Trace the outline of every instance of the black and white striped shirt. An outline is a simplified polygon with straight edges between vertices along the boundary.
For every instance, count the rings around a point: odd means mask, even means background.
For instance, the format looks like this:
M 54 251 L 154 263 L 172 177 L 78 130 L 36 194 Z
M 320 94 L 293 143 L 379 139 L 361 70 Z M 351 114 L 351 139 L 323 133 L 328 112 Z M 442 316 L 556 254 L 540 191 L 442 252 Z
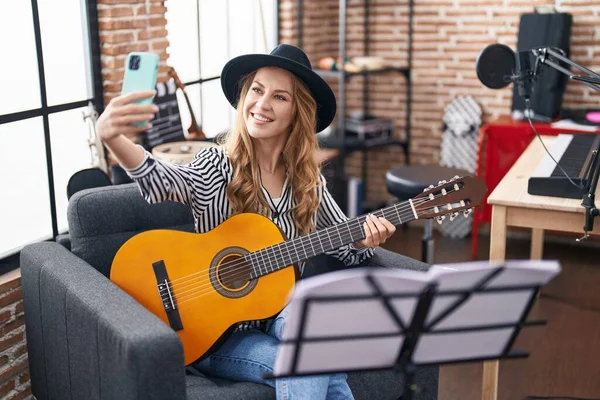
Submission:
M 144 161 L 137 167 L 125 170 L 138 186 L 143 197 L 150 203 L 157 203 L 167 200 L 175 201 L 189 205 L 193 211 L 195 231 L 201 234 L 210 231 L 234 214 L 227 198 L 227 187 L 233 176 L 233 169 L 223 147 L 207 147 L 196 154 L 191 162 L 183 165 L 171 164 L 154 158 L 151 153 L 145 150 Z M 293 202 L 292 189 L 286 178 L 280 199 L 275 203 L 265 188 L 261 186 L 270 208 L 273 220 L 290 240 L 299 236 L 293 220 Z M 321 175 L 322 183 L 318 189 L 319 207 L 314 218 L 317 229 L 322 229 L 348 220 L 325 186 L 325 178 Z M 373 256 L 373 248 L 367 247 L 358 249 L 349 244 L 326 252 L 328 254 L 340 260 L 346 265 L 356 265 Z M 238 326 L 238 330 L 265 329 L 265 321 L 245 321 Z M 302 274 L 305 263 L 299 262 L 298 267 Z
M 138 167 L 126 170 L 129 175 L 137 184 L 143 197 L 150 203 L 156 203 L 168 200 L 180 202 L 190 206 L 194 217 L 196 233 L 204 233 L 213 229 L 231 216 L 233 212 L 227 197 L 226 188 L 232 179 L 233 169 L 229 159 L 221 147 L 208 147 L 196 154 L 190 163 L 183 165 L 170 164 L 154 158 L 149 152 L 145 150 L 145 158 Z M 261 186 L 271 210 L 272 219 L 290 240 L 299 236 L 293 220 L 293 201 L 292 190 L 286 179 L 280 199 L 275 204 L 264 187 Z M 322 184 L 318 188 L 319 207 L 314 220 L 318 230 L 348 220 L 332 197 L 325 185 L 325 179 L 321 174 Z M 325 252 L 339 259 L 346 265 L 356 265 L 373 256 L 373 248 L 368 247 L 357 249 L 350 244 Z M 237 330 L 266 329 L 266 325 L 266 321 L 247 321 L 239 324 Z M 302 274 L 304 262 L 299 262 L 298 266 Z
M 226 188 L 232 179 L 233 169 L 229 159 L 222 147 L 207 147 L 196 154 L 191 162 L 184 165 L 175 165 L 156 159 L 146 150 L 142 164 L 132 169 L 126 169 L 130 177 L 138 184 L 142 196 L 150 203 L 156 203 L 168 200 L 180 202 L 190 206 L 194 215 L 196 233 L 206 233 L 222 223 L 233 214 L 227 195 Z M 275 205 L 265 188 L 261 186 L 271 210 L 272 219 L 290 240 L 299 236 L 293 220 L 293 202 L 292 189 L 286 178 L 280 199 Z M 325 179 L 321 174 L 322 184 L 317 187 L 320 204 L 314 220 L 317 229 L 322 229 L 348 220 L 332 197 L 325 185 Z M 326 252 L 349 266 L 359 264 L 373 255 L 373 249 L 368 247 L 357 249 L 350 244 Z M 297 266 L 303 271 L 304 261 Z

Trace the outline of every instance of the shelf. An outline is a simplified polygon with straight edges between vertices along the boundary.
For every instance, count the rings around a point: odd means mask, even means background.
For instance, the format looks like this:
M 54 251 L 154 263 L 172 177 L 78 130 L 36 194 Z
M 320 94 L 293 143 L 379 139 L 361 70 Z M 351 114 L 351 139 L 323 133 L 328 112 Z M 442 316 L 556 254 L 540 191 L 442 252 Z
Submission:
M 375 138 L 371 139 L 360 139 L 357 137 L 347 137 L 343 138 L 333 137 L 327 137 L 325 138 L 319 138 L 320 145 L 325 148 L 342 150 L 347 153 L 354 151 L 357 151 L 371 149 L 393 145 L 404 147 L 408 146 L 408 141 L 391 138 L 387 138 L 379 139 Z
M 328 70 L 313 67 L 313 71 L 323 78 L 338 79 L 337 86 L 337 113 L 340 117 L 335 132 L 329 136 L 318 138 L 321 146 L 327 149 L 339 150 L 340 156 L 335 158 L 333 166 L 336 177 L 344 177 L 344 159 L 346 155 L 357 151 L 362 153 L 362 167 L 361 175 L 364 183 L 363 188 L 363 198 L 366 196 L 368 150 L 388 146 L 399 146 L 404 155 L 405 164 L 410 166 L 410 140 L 411 120 L 410 115 L 412 99 L 411 80 L 413 22 L 413 12 L 414 0 L 408 0 L 408 44 L 407 65 L 400 67 L 390 66 L 377 69 L 366 69 L 356 72 Z M 363 99 L 363 115 L 369 114 L 369 88 L 370 80 L 365 78 L 371 75 L 381 75 L 387 73 L 398 73 L 403 75 L 407 83 L 403 85 L 406 93 L 406 106 L 404 130 L 405 134 L 402 140 L 391 138 L 360 139 L 355 136 L 349 136 L 345 125 L 346 105 L 346 88 L 348 79 L 357 76 L 365 77 L 362 83 Z M 347 60 L 346 45 L 346 28 L 347 6 L 348 0 L 338 0 L 339 16 L 339 49 L 336 59 Z M 365 56 L 369 56 L 370 39 L 369 34 L 370 21 L 369 20 L 371 0 L 364 0 L 363 37 L 363 47 L 362 52 Z M 303 23 L 304 17 L 303 6 L 304 0 L 298 0 L 297 12 L 298 46 L 303 48 Z M 367 209 L 373 205 L 365 204 Z
M 331 70 L 315 69 L 313 70 L 322 77 L 341 78 L 344 74 L 348 78 L 361 75 L 363 76 L 379 74 L 383 74 L 393 72 L 400 73 L 408 77 L 411 71 L 407 68 L 401 67 L 385 67 L 385 68 L 369 70 L 362 70 L 358 72 L 349 72 L 337 70 Z

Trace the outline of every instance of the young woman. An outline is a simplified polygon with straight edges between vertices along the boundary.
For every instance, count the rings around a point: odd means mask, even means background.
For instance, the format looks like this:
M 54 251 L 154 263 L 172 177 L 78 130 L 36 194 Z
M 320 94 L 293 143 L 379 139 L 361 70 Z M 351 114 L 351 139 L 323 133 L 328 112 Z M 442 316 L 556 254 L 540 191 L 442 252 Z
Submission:
M 221 83 L 226 97 L 237 110 L 237 119 L 233 128 L 225 137 L 221 146 L 203 149 L 187 165 L 172 165 L 153 158 L 151 154 L 125 137 L 147 130 L 150 126 L 136 127 L 130 123 L 149 121 L 157 110 L 156 106 L 133 104 L 136 100 L 153 96 L 153 92 L 134 93 L 113 99 L 97 122 L 98 135 L 138 186 L 147 202 L 154 203 L 170 200 L 188 204 L 194 213 L 196 232 L 208 232 L 237 212 L 256 212 L 270 217 L 282 230 L 289 239 L 347 220 L 329 193 L 314 156 L 318 145 L 315 134 L 328 126 L 336 115 L 335 97 L 328 84 L 312 70 L 308 58 L 299 48 L 281 44 L 269 54 L 252 54 L 234 58 L 225 65 L 221 75 Z M 277 399 L 353 399 L 345 374 L 264 380 L 263 375 L 272 371 L 283 326 L 287 313 L 285 308 L 273 321 L 250 321 L 243 323 L 217 351 L 194 366 L 209 375 L 236 380 L 262 383 L 276 388 Z M 348 266 L 358 264 L 373 255 L 373 247 L 383 244 L 396 230 L 387 220 L 370 216 L 364 224 L 365 239 L 328 252 Z

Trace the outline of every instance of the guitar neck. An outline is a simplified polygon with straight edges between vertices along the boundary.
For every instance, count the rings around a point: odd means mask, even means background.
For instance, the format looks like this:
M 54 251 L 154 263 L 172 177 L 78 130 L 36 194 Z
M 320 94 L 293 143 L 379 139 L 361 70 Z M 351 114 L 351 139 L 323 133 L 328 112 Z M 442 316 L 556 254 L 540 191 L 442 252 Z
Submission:
M 176 72 L 174 68 L 170 67 L 169 70 L 169 74 L 174 81 L 175 81 L 175 85 L 179 88 L 184 96 L 189 111 L 191 122 L 188 131 L 192 139 L 202 139 L 206 138 L 206 137 L 201 128 L 196 121 L 194 113 L 189 98 L 185 89 L 185 85 L 181 81 Z
M 298 262 L 362 239 L 366 237 L 363 226 L 367 215 L 363 215 L 312 233 L 262 249 L 246 255 L 246 259 L 252 266 L 253 271 L 251 275 L 252 279 L 262 276 Z M 396 226 L 416 219 L 416 213 L 412 201 L 410 200 L 384 208 L 372 213 L 375 217 L 383 217 Z

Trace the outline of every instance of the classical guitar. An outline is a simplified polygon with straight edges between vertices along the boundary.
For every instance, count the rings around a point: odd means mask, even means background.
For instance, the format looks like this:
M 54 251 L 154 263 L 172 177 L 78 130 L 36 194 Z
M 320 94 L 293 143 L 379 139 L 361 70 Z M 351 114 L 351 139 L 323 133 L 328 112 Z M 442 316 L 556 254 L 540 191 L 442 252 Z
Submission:
M 190 125 L 188 129 L 188 133 L 187 138 L 191 140 L 205 139 L 206 137 L 200 126 L 198 124 L 195 118 L 191 104 L 191 103 L 185 90 L 185 86 L 178 76 L 174 68 L 169 66 L 168 74 L 174 80 L 176 87 L 180 89 L 184 96 L 190 115 L 191 120 Z
M 220 344 L 240 321 L 265 319 L 273 316 L 283 309 L 296 280 L 295 263 L 364 238 L 363 225 L 365 215 L 291 240 L 286 240 L 277 226 L 266 217 L 251 213 L 241 213 L 233 216 L 209 232 L 201 234 L 169 230 L 151 230 L 140 233 L 128 240 L 118 251 L 112 265 L 110 279 L 178 333 L 183 345 L 185 361 L 188 365 L 207 355 Z M 439 223 L 448 213 L 452 220 L 461 211 L 467 215 L 473 207 L 479 205 L 486 192 L 485 184 L 471 177 L 456 177 L 448 182 L 442 181 L 436 186 L 431 186 L 415 198 L 375 211 L 374 215 L 384 217 L 396 226 L 416 219 L 437 218 Z

